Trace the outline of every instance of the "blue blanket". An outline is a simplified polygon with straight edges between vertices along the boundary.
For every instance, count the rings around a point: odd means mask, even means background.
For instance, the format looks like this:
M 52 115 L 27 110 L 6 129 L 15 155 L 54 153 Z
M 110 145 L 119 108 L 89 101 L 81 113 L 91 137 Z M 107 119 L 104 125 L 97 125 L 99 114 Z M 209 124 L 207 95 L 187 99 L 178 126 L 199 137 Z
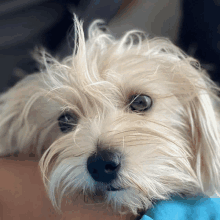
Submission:
M 198 197 L 190 198 L 185 199 L 187 198 L 174 197 L 170 200 L 166 201 L 160 201 L 155 204 L 152 208 L 147 211 L 145 215 L 140 219 L 143 220 L 196 220 L 220 220 L 220 198 L 208 198 L 204 196 L 196 196 Z

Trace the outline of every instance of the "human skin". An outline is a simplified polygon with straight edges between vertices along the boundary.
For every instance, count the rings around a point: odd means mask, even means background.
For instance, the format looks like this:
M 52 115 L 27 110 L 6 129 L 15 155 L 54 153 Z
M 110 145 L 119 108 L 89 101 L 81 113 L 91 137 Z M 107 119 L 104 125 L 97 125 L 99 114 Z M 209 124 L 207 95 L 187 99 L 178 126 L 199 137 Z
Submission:
M 100 204 L 86 204 L 82 196 L 74 200 L 73 204 L 63 204 L 62 209 L 63 213 L 59 214 L 54 210 L 48 197 L 47 196 L 42 180 L 37 161 L 27 161 L 29 160 L 20 161 L 15 158 L 11 158 L 7 159 L 0 159 L 0 219 L 5 220 L 30 220 L 28 219 L 35 220 L 70 220 L 114 220 L 131 220 L 136 219 L 131 215 L 114 215 L 111 210 Z

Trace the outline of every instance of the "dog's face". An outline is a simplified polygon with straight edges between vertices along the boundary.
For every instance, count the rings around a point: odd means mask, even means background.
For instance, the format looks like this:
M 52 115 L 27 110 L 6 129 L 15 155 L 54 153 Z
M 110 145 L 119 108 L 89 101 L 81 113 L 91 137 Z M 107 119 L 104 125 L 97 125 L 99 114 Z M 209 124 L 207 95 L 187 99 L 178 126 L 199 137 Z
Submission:
M 171 194 L 186 193 L 194 193 L 211 189 L 217 189 L 219 182 L 219 140 L 217 107 L 219 100 L 214 92 L 215 86 L 199 68 L 192 65 L 193 59 L 182 54 L 176 47 L 166 40 L 158 39 L 140 41 L 134 45 L 132 41 L 132 33 L 117 41 L 107 34 L 100 32 L 95 24 L 90 29 L 89 39 L 85 44 L 81 25 L 76 21 L 78 33 L 78 44 L 77 53 L 63 62 L 59 62 L 43 53 L 42 60 L 46 67 L 44 73 L 34 75 L 27 78 L 1 97 L 2 109 L 1 136 L 3 141 L 0 152 L 14 151 L 13 145 L 22 150 L 34 145 L 39 153 L 42 148 L 47 149 L 44 153 L 40 163 L 46 187 L 53 205 L 58 209 L 64 196 L 73 197 L 78 193 L 82 193 L 92 199 L 106 202 L 120 212 L 124 206 L 136 215 L 138 209 L 147 209 L 153 200 L 160 199 L 167 199 Z

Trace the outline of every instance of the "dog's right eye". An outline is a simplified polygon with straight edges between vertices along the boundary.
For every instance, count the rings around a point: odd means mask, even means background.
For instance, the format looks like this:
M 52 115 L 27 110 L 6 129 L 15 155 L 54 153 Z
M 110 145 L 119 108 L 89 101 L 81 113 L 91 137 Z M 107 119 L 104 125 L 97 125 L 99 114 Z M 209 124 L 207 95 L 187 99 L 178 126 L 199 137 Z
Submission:
M 59 126 L 60 130 L 64 133 L 67 133 L 73 130 L 73 128 L 77 125 L 78 119 L 79 118 L 75 115 L 71 113 L 63 113 L 58 119 Z

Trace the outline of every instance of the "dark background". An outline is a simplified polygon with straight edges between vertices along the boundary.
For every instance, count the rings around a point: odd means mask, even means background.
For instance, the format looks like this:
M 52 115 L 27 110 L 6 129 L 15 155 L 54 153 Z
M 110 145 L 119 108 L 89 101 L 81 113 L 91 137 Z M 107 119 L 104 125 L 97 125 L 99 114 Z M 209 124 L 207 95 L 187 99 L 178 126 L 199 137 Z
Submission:
M 120 14 L 124 20 L 123 13 L 129 16 L 129 8 L 135 7 L 137 3 L 141 4 L 139 0 L 52 0 L 0 0 L 0 64 L 1 68 L 0 75 L 0 92 L 4 91 L 16 83 L 23 74 L 29 74 L 37 71 L 37 66 L 34 60 L 31 58 L 30 53 L 36 45 L 42 45 L 48 49 L 53 55 L 57 55 L 61 58 L 71 54 L 73 46 L 73 38 L 74 34 L 73 25 L 73 12 L 83 19 L 85 32 L 93 19 L 102 18 L 108 23 Z M 216 82 L 220 82 L 220 0 L 179 0 L 181 18 L 179 24 L 175 43 L 183 49 L 184 51 L 198 59 Z M 153 22 L 154 18 L 150 20 L 147 15 L 140 18 L 147 22 Z M 154 5 L 162 4 L 155 0 Z M 146 6 L 148 1 L 144 1 Z M 154 1 L 150 0 L 149 4 Z M 122 9 L 127 8 L 127 11 Z

